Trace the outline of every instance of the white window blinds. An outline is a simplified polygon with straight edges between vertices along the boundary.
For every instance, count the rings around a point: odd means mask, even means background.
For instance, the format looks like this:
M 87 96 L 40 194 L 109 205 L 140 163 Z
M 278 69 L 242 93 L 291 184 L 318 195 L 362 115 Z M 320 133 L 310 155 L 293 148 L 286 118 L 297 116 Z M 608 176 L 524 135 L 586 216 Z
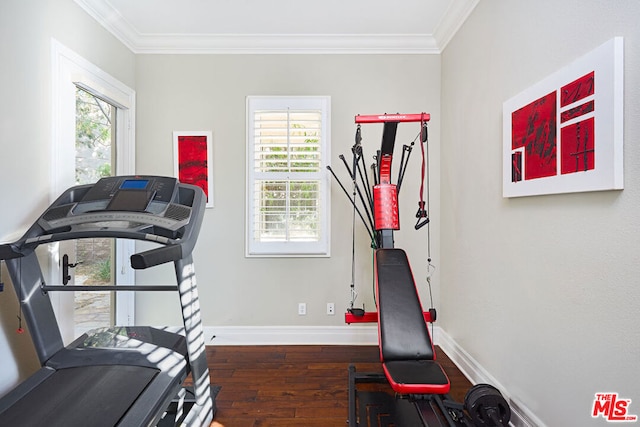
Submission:
M 329 241 L 329 213 L 328 180 L 326 170 L 329 148 L 329 99 L 325 97 L 248 97 L 248 128 L 247 255 L 328 255 Z

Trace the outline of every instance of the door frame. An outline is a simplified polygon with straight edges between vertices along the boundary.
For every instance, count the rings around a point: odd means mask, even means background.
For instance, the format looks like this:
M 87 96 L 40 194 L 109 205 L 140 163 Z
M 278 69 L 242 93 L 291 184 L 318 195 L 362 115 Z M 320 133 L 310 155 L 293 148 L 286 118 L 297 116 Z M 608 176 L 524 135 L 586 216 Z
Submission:
M 116 79 L 53 38 L 51 42 L 52 62 L 52 125 L 50 202 L 54 201 L 61 193 L 75 183 L 74 168 L 68 168 L 69 164 L 75 164 L 75 92 L 76 86 L 103 99 L 116 107 L 116 170 L 119 175 L 135 174 L 135 91 Z M 135 241 L 117 239 L 116 244 L 115 275 L 116 284 L 135 284 L 135 274 L 129 263 L 129 258 L 135 251 Z M 115 321 L 117 325 L 128 326 L 135 323 L 135 292 L 116 292 L 116 304 Z M 58 250 L 49 250 L 50 265 L 49 272 L 49 279 L 53 284 L 61 275 Z M 54 308 L 62 306 L 60 293 L 52 292 L 51 297 Z M 62 330 L 64 321 L 59 320 Z

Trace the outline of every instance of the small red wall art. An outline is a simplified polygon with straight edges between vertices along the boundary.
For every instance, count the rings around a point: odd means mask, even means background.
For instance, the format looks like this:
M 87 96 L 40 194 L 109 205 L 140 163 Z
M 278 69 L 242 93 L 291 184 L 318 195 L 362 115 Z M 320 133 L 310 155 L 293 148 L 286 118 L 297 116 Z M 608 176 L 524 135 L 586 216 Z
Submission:
M 212 208 L 213 204 L 211 166 L 211 139 L 210 132 L 174 132 L 174 146 L 176 175 L 179 181 L 183 183 L 198 186 L 202 188 L 207 198 L 207 206 Z

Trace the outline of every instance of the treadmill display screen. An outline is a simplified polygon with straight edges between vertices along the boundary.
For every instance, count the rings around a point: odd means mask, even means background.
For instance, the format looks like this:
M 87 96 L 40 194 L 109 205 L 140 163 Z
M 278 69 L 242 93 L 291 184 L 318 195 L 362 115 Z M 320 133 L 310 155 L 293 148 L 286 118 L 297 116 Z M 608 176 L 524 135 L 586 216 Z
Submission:
M 147 180 L 126 180 L 121 184 L 120 189 L 145 189 L 149 181 Z
M 148 191 L 144 191 L 133 189 L 124 189 L 120 188 L 112 198 L 105 210 L 125 211 L 142 212 L 146 210 L 155 193 Z

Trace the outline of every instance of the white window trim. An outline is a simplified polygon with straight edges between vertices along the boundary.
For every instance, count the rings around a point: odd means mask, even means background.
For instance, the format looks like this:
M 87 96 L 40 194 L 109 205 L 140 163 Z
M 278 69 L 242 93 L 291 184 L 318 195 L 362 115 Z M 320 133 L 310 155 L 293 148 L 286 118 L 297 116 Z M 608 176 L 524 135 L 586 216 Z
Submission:
M 246 100 L 246 162 L 245 223 L 245 257 L 329 257 L 331 245 L 331 226 L 330 215 L 331 211 L 330 178 L 326 167 L 329 163 L 331 142 L 330 109 L 330 96 L 248 96 Z M 313 107 L 322 110 L 322 124 L 321 133 L 323 140 L 321 146 L 321 158 L 320 173 L 322 177 L 320 196 L 322 211 L 322 236 L 318 243 L 292 242 L 257 243 L 252 240 L 253 232 L 253 191 L 252 187 L 254 180 L 253 166 L 252 162 L 253 144 L 252 132 L 253 128 L 253 111 L 263 109 L 308 109 Z
M 117 138 L 120 142 L 116 155 L 116 169 L 120 175 L 135 174 L 135 91 L 53 38 L 51 44 L 52 78 L 52 157 L 50 198 L 52 202 L 76 180 L 70 172 L 69 164 L 75 164 L 75 147 L 67 141 L 75 141 L 75 90 L 79 87 L 106 100 L 117 107 Z M 117 239 L 116 284 L 135 284 L 135 274 L 129 263 L 129 258 L 135 251 L 135 241 Z M 135 292 L 116 292 L 115 324 L 123 326 L 135 325 Z M 56 268 L 58 264 L 53 258 L 50 263 L 51 282 L 56 283 L 53 279 L 61 274 Z M 52 302 L 56 305 L 61 293 L 52 293 Z M 52 250 L 50 257 L 57 256 Z

